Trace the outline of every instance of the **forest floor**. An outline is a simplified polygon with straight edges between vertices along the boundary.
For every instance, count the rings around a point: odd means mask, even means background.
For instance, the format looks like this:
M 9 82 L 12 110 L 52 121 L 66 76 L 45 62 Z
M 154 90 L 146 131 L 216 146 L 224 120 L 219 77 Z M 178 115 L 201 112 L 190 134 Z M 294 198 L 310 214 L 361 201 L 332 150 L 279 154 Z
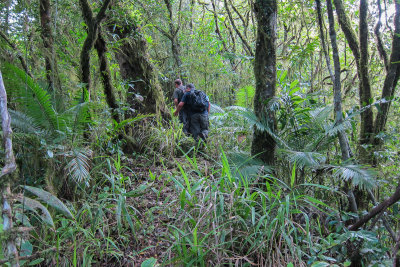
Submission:
M 158 259 L 158 263 L 164 260 L 171 263 L 162 266 L 174 266 L 173 261 L 174 254 L 171 250 L 174 241 L 174 237 L 171 231 L 171 227 L 177 219 L 180 207 L 179 196 L 175 187 L 175 183 L 169 178 L 173 175 L 178 175 L 180 171 L 176 163 L 179 163 L 184 169 L 188 161 L 184 158 L 170 158 L 167 164 L 145 166 L 148 162 L 139 162 L 135 159 L 125 158 L 123 164 L 129 168 L 124 169 L 124 175 L 129 176 L 133 183 L 127 188 L 127 192 L 142 188 L 138 196 L 127 198 L 126 204 L 136 208 L 141 231 L 135 234 L 135 236 L 131 239 L 130 246 L 125 248 L 126 262 L 122 262 L 122 266 L 131 266 L 133 257 L 134 266 L 140 266 L 143 261 L 152 258 Z M 209 162 L 205 159 L 200 157 L 196 159 L 199 166 L 205 166 L 206 172 Z

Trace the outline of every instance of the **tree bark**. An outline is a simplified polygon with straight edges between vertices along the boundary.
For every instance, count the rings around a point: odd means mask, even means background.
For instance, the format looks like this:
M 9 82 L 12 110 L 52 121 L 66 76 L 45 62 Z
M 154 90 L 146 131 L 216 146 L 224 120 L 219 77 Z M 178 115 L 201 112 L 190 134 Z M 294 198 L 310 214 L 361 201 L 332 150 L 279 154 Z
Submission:
M 100 66 L 100 70 L 101 80 L 103 84 L 104 89 L 104 93 L 106 97 L 106 101 L 108 105 L 112 111 L 112 117 L 116 122 L 120 122 L 118 111 L 119 106 L 116 99 L 112 82 L 108 61 L 106 55 L 107 50 L 106 43 L 101 33 L 101 29 L 99 28 L 97 39 L 94 45 L 98 55 Z
M 331 77 L 334 85 L 333 87 L 334 95 L 334 102 L 335 124 L 338 125 L 343 123 L 342 106 L 341 90 L 341 86 L 340 73 L 341 73 L 340 66 L 339 53 L 337 43 L 334 19 L 333 10 L 331 0 L 327 0 L 327 7 L 329 23 L 329 33 L 331 41 L 332 50 L 334 66 L 334 76 Z M 348 138 L 346 134 L 342 129 L 338 133 L 338 137 L 343 161 L 349 160 L 352 156 L 352 152 L 350 147 Z M 346 190 L 350 210 L 355 213 L 357 212 L 357 203 L 352 190 L 349 182 L 345 182 L 345 192 Z M 317 1 L 317 7 L 319 4 L 319 0 L 315 0 Z M 327 59 L 327 65 L 329 62 Z
M 11 206 L 8 198 L 9 198 L 11 194 L 10 183 L 10 174 L 16 169 L 16 165 L 12 145 L 12 136 L 11 121 L 10 116 L 7 109 L 7 95 L 5 89 L 1 72 L 0 73 L 0 109 L 2 121 L 3 139 L 3 143 L 5 154 L 5 165 L 1 171 L 0 176 L 0 182 L 2 202 L 2 211 L 3 227 L 3 231 L 7 232 L 10 234 L 5 243 L 6 252 L 5 255 L 7 259 L 12 259 L 11 266 L 19 266 L 19 256 L 18 251 L 16 247 L 15 241 L 15 237 L 11 233 L 13 226 L 13 219 Z
M 139 114 L 149 114 L 154 113 L 158 115 L 161 115 L 166 118 L 170 117 L 169 111 L 166 106 L 163 92 L 157 78 L 154 67 L 149 60 L 146 41 L 142 36 L 139 29 L 134 24 L 124 25 L 120 22 L 108 26 L 108 30 L 113 34 L 119 38 L 121 44 L 119 48 L 116 52 L 116 58 L 120 67 L 121 77 L 130 84 L 127 94 L 127 101 L 132 111 L 129 117 Z
M 256 49 L 254 67 L 254 72 L 256 84 L 256 90 L 254 100 L 254 111 L 259 120 L 265 121 L 270 130 L 274 132 L 276 128 L 276 122 L 274 114 L 267 109 L 268 102 L 275 96 L 276 76 L 276 45 L 277 23 L 277 0 L 256 0 L 254 4 L 254 10 L 258 25 L 257 32 Z M 252 153 L 266 163 L 271 165 L 274 163 L 275 149 L 275 141 L 271 135 L 265 131 L 261 131 L 255 128 L 254 131 L 254 137 L 252 145 Z
M 84 84 L 83 89 L 83 97 L 85 101 L 90 99 L 91 82 L 90 77 L 90 52 L 93 47 L 98 35 L 99 26 L 101 22 L 105 17 L 105 13 L 109 6 L 112 0 L 105 0 L 101 8 L 96 17 L 93 17 L 93 13 L 87 1 L 88 0 L 79 0 L 84 20 L 87 26 L 87 36 L 84 42 L 81 52 L 80 56 L 81 72 L 81 82 Z

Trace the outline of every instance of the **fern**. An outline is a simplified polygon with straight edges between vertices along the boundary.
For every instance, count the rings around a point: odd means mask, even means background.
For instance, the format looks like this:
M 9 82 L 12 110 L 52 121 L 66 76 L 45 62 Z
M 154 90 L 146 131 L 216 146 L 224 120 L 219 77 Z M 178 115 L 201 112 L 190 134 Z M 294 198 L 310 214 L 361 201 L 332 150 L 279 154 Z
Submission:
M 12 64 L 5 63 L 3 69 L 6 77 L 5 82 L 10 84 L 8 87 L 11 95 L 15 97 L 15 101 L 21 104 L 21 108 L 25 110 L 35 121 L 39 125 L 43 128 L 51 130 L 53 132 L 65 129 L 65 122 L 59 118 L 58 114 L 54 109 L 51 100 L 51 98 L 47 91 L 40 87 L 33 79 L 26 75 L 26 73 Z
M 9 113 L 11 117 L 11 123 L 13 128 L 19 130 L 17 131 L 23 133 L 28 134 L 41 134 L 42 130 L 38 124 L 36 124 L 35 120 L 31 117 L 23 113 L 9 109 Z
M 65 122 L 71 122 L 66 125 L 71 128 L 72 128 L 74 133 L 78 135 L 79 135 L 84 131 L 86 130 L 87 123 L 91 122 L 90 121 L 90 114 L 91 102 L 82 102 L 84 103 L 79 103 L 75 105 L 71 108 L 63 112 L 61 116 Z

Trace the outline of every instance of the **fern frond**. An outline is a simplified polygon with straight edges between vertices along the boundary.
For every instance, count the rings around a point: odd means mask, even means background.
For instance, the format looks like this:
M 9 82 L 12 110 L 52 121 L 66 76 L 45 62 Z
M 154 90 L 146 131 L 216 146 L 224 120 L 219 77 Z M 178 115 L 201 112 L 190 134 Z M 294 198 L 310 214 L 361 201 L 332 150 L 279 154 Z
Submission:
M 292 163 L 296 162 L 296 165 L 302 168 L 305 167 L 317 167 L 324 163 L 326 161 L 326 157 L 323 155 L 319 153 L 315 152 L 293 151 L 293 150 L 282 149 L 278 151 L 282 153 L 288 158 L 288 160 Z
M 12 91 L 11 94 L 15 97 L 15 101 L 21 104 L 21 108 L 27 112 L 36 122 L 38 124 L 45 128 L 49 129 L 53 131 L 64 130 L 65 124 L 64 120 L 60 120 L 57 113 L 53 107 L 50 96 L 47 91 L 40 87 L 33 79 L 26 75 L 26 73 L 17 67 L 9 63 L 5 63 L 3 69 L 6 69 L 7 77 L 6 82 L 12 82 L 13 86 L 8 87 Z
M 90 174 L 89 169 L 90 171 L 90 160 L 89 156 L 91 152 L 92 151 L 80 149 L 75 149 L 69 153 L 71 157 L 71 159 L 65 168 L 68 174 L 75 182 L 79 183 L 83 182 L 88 186 L 89 186 Z
M 43 131 L 42 130 L 38 124 L 36 124 L 35 120 L 31 117 L 21 112 L 9 109 L 9 113 L 11 117 L 11 124 L 13 128 L 18 130 L 18 132 L 28 134 L 39 134 Z
M 82 102 L 84 103 L 79 103 L 75 105 L 69 109 L 63 112 L 60 117 L 66 122 L 70 122 L 66 125 L 73 129 L 75 133 L 79 135 L 80 133 L 86 129 L 87 125 L 90 121 L 90 110 L 92 103 L 90 102 Z

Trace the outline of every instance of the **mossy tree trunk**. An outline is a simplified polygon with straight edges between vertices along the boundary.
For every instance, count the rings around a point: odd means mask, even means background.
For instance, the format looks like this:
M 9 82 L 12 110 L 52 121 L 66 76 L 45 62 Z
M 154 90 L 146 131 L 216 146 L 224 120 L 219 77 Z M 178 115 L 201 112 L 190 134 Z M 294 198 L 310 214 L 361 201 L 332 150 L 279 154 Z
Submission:
M 91 9 L 87 1 L 88 0 L 80 0 L 83 17 L 88 28 L 88 34 L 83 46 L 81 53 L 81 60 L 82 82 L 87 86 L 83 89 L 87 91 L 90 99 L 90 89 L 91 85 L 90 76 L 90 52 L 93 46 L 94 46 L 98 54 L 101 79 L 103 86 L 107 104 L 111 109 L 112 117 L 116 122 L 120 122 L 119 114 L 117 110 L 119 107 L 115 95 L 110 72 L 109 65 L 106 54 L 107 50 L 106 43 L 102 35 L 100 22 L 106 17 L 106 11 L 111 4 L 111 0 L 104 1 L 103 5 L 96 17 L 94 17 Z
M 276 78 L 276 45 L 277 23 L 277 0 L 256 0 L 254 4 L 254 10 L 258 24 L 254 68 L 254 72 L 256 84 L 256 90 L 254 100 L 254 111 L 258 119 L 265 121 L 272 132 L 276 129 L 276 121 L 273 112 L 268 111 L 268 103 L 275 96 Z M 254 137 L 252 145 L 252 153 L 266 163 L 271 165 L 274 163 L 275 149 L 276 144 L 272 136 L 267 132 L 254 128 Z
M 106 54 L 107 50 L 106 42 L 102 35 L 100 27 L 99 29 L 97 39 L 94 45 L 98 55 L 100 66 L 100 72 L 102 83 L 103 83 L 104 93 L 106 97 L 106 101 L 112 112 L 112 117 L 116 122 L 120 122 L 120 119 L 118 111 L 119 106 L 116 100 L 113 84 L 112 86 L 112 80 L 109 65 Z
M 83 96 L 85 100 L 90 100 L 91 81 L 90 78 L 90 53 L 97 39 L 100 25 L 101 21 L 105 18 L 105 14 L 112 0 L 105 0 L 101 8 L 96 17 L 95 18 L 87 0 L 79 0 L 84 20 L 87 26 L 87 36 L 84 42 L 81 52 L 80 56 L 81 72 L 81 81 L 84 85 L 83 90 Z
M 166 108 L 163 92 L 158 80 L 154 66 L 150 61 L 147 49 L 147 44 L 141 33 L 139 28 L 133 24 L 128 25 L 124 25 L 120 22 L 118 22 L 108 28 L 113 35 L 118 37 L 120 44 L 119 48 L 115 54 L 117 60 L 120 67 L 120 71 L 121 77 L 129 83 L 129 87 L 127 93 L 127 101 L 132 111 L 128 118 L 139 114 L 155 114 L 170 118 L 169 110 Z
M 51 19 L 51 5 L 49 0 L 39 0 L 39 8 L 41 27 L 41 37 L 43 42 L 45 62 L 46 74 L 47 81 L 49 90 L 58 98 L 56 102 L 57 104 L 56 106 L 58 110 L 63 109 L 62 93 L 61 84 L 58 73 L 57 63 L 54 44 L 53 29 Z

